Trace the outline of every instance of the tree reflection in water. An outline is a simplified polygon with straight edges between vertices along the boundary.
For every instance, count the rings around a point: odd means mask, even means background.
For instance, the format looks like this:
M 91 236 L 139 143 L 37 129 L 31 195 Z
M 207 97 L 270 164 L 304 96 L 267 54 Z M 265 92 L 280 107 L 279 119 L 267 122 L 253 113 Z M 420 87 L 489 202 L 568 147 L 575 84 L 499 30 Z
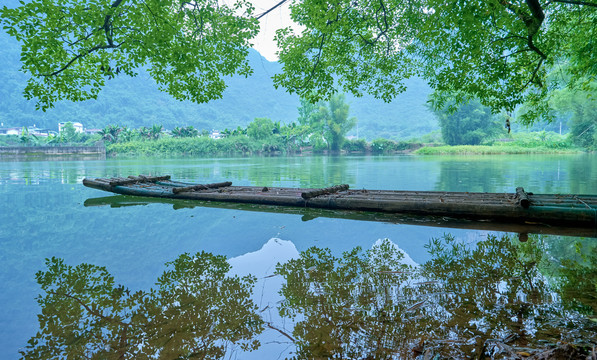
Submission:
M 532 356 L 538 359 L 555 358 L 563 354 L 568 358 L 586 358 L 586 353 L 597 344 L 595 297 L 597 286 L 597 256 L 591 257 L 591 263 L 565 262 L 563 269 L 555 268 L 545 246 L 539 241 L 520 243 L 507 237 L 500 238 L 490 235 L 487 239 L 469 247 L 448 235 L 442 240 L 433 240 L 426 246 L 433 259 L 420 266 L 413 267 L 402 263 L 403 254 L 387 240 L 367 252 L 356 249 L 336 259 L 328 250 L 312 248 L 301 254 L 300 258 L 279 266 L 277 271 L 287 280 L 281 291 L 285 299 L 280 309 L 282 315 L 298 318 L 294 332 L 297 349 L 295 359 L 320 358 L 400 359 L 415 358 L 522 358 Z M 584 312 L 573 311 L 580 306 Z
M 540 359 L 571 358 L 596 359 L 597 329 L 597 246 L 582 250 L 583 258 L 561 254 L 566 251 L 536 237 L 523 244 L 507 236 L 501 237 L 491 235 L 485 240 L 469 246 L 448 236 L 430 241 L 427 247 L 432 259 L 421 265 L 414 264 L 390 240 L 380 241 L 368 252 L 357 248 L 336 258 L 329 249 L 312 248 L 301 253 L 299 258 L 277 266 L 276 272 L 286 280 L 280 291 L 284 298 L 278 309 L 282 317 L 293 319 L 294 327 L 291 338 L 295 347 L 292 356 L 297 359 L 411 359 L 469 358 Z M 39 316 L 40 332 L 32 338 L 22 355 L 28 359 L 55 358 L 123 358 L 127 359 L 172 358 L 222 358 L 232 346 L 249 352 L 260 345 L 257 336 L 263 331 L 264 323 L 251 299 L 255 277 L 228 276 L 230 267 L 224 257 L 203 253 L 192 255 L 184 254 L 170 264 L 158 281 L 156 289 L 132 293 L 116 284 L 105 268 L 84 264 L 71 268 L 58 259 L 47 260 L 48 269 L 36 275 L 44 293 L 38 300 L 43 310 Z
M 255 349 L 258 345 L 253 336 L 263 330 L 263 324 L 250 297 L 255 277 L 227 277 L 230 266 L 224 257 L 203 252 L 195 255 L 183 254 L 167 265 L 167 269 L 158 280 L 156 290 L 132 292 L 122 286 L 116 286 L 113 277 L 102 267 L 85 264 L 73 267 L 64 264 L 62 260 L 54 258 L 47 260 L 47 271 L 36 273 L 37 280 L 45 294 L 37 299 L 42 309 L 39 319 L 40 332 L 30 340 L 26 350 L 21 353 L 25 359 L 51 359 L 58 358 L 81 359 L 161 359 L 194 358 L 210 359 L 224 357 L 228 345 L 235 344 L 246 350 Z

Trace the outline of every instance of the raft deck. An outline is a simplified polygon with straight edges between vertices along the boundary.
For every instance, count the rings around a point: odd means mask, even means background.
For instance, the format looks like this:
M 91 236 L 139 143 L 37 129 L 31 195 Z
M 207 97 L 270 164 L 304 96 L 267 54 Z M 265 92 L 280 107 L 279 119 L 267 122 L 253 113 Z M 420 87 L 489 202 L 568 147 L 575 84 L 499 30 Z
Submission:
M 343 210 L 351 210 L 390 213 L 404 213 L 474 219 L 481 219 L 519 223 L 535 222 L 554 225 L 597 228 L 597 195 L 547 194 L 533 194 L 518 187 L 514 193 L 492 193 L 378 190 L 350 189 L 348 185 L 338 185 L 324 189 L 244 186 L 232 186 L 232 182 L 226 182 L 211 184 L 198 184 L 174 181 L 168 176 L 140 176 L 124 178 L 99 178 L 82 180 L 85 186 L 118 194 L 151 197 L 253 204 Z

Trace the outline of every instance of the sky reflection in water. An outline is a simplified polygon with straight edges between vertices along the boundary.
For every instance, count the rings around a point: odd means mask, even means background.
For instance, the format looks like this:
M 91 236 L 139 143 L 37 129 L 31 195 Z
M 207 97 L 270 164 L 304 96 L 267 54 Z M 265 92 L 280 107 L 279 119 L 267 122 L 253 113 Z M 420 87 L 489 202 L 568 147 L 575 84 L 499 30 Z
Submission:
M 428 264 L 434 258 L 423 245 L 447 232 L 464 245 L 473 246 L 494 233 L 501 240 L 502 233 L 486 230 L 457 229 L 309 216 L 303 213 L 268 213 L 225 208 L 188 207 L 170 203 L 162 203 L 120 207 L 86 206 L 89 199 L 101 197 L 103 193 L 83 187 L 80 182 L 85 177 L 126 176 L 133 174 L 169 174 L 179 180 L 215 182 L 229 180 L 238 185 L 289 186 L 327 186 L 337 183 L 349 183 L 352 188 L 460 191 L 510 191 L 521 185 L 533 192 L 589 193 L 597 187 L 597 155 L 572 156 L 423 158 L 412 157 L 276 158 L 73 161 L 0 162 L 0 194 L 3 198 L 0 211 L 0 277 L 4 290 L 0 295 L 0 305 L 9 310 L 0 317 L 0 358 L 14 358 L 39 328 L 36 315 L 40 310 L 34 298 L 43 291 L 35 281 L 35 271 L 46 271 L 45 258 L 57 257 L 73 268 L 84 262 L 103 267 L 131 292 L 149 292 L 165 269 L 163 265 L 185 253 L 208 252 L 231 259 L 232 271 L 244 276 L 250 273 L 256 277 L 254 309 L 249 306 L 246 311 L 257 313 L 262 323 L 241 333 L 254 335 L 262 344 L 255 352 L 242 353 L 238 358 L 270 358 L 270 353 L 299 354 L 303 351 L 353 351 L 373 351 L 373 338 L 387 348 L 394 346 L 406 355 L 417 349 L 444 355 L 447 344 L 466 351 L 480 351 L 478 343 L 483 338 L 464 331 L 466 325 L 479 327 L 492 318 L 502 319 L 493 324 L 495 340 L 515 328 L 517 311 L 522 311 L 525 336 L 504 345 L 542 349 L 549 343 L 533 344 L 535 334 L 544 335 L 551 342 L 560 335 L 558 331 L 571 331 L 572 337 L 579 324 L 590 332 L 595 309 L 585 309 L 594 299 L 594 262 L 564 274 L 554 274 L 550 266 L 536 265 L 528 270 L 539 279 L 546 277 L 549 288 L 539 287 L 540 293 L 531 292 L 533 282 L 518 283 L 488 266 L 464 271 L 463 280 L 433 273 L 432 283 L 409 286 L 429 275 L 421 274 L 409 280 L 396 275 L 383 273 L 370 275 L 371 281 L 400 281 L 389 287 L 387 311 L 380 305 L 386 301 L 381 296 L 368 306 L 345 296 L 319 306 L 286 302 L 276 293 L 284 283 L 282 276 L 273 276 L 276 262 L 296 258 L 313 246 L 329 249 L 334 258 L 358 246 L 368 249 L 379 239 L 388 238 L 419 264 Z M 556 265 L 567 259 L 578 260 L 575 244 L 583 244 L 579 252 L 588 258 L 595 240 L 554 236 L 528 241 L 539 241 Z M 339 326 L 333 333 L 325 324 L 309 323 L 306 319 L 324 308 L 346 317 L 334 320 Z M 478 281 L 463 290 L 453 289 L 448 293 L 447 287 L 466 280 L 466 275 Z M 578 278 L 578 285 L 560 288 L 557 280 L 565 276 Z M 402 327 L 387 327 L 384 337 L 374 331 L 395 322 L 404 323 Z M 280 316 L 278 307 L 297 314 L 295 319 Z M 225 351 L 240 354 L 240 348 L 228 342 Z M 432 333 L 437 332 L 420 346 L 421 334 Z M 297 335 L 293 331 L 295 323 L 302 324 L 303 332 Z M 331 336 L 317 347 L 321 332 Z M 402 334 L 401 343 L 388 333 Z M 329 272 L 330 276 L 340 271 L 337 264 Z M 491 311 L 480 305 L 497 303 Z M 387 312 L 376 314 L 374 305 Z M 249 335 L 242 335 L 245 343 L 250 344 Z M 359 283 L 359 278 L 348 278 L 353 284 Z M 449 314 L 438 311 L 443 308 L 452 310 Z M 545 319 L 547 325 L 532 325 Z M 464 315 L 455 310 L 469 308 Z M 80 345 L 84 339 L 70 339 Z M 355 320 L 359 328 L 349 328 Z M 544 311 L 552 320 L 542 318 Z M 397 294 L 411 288 L 407 294 Z M 451 324 L 458 329 L 449 331 Z
M 325 358 L 467 358 L 485 355 L 494 358 L 547 358 L 556 351 L 565 353 L 572 358 L 587 356 L 597 344 L 597 298 L 594 285 L 597 281 L 597 246 L 592 245 L 584 259 L 576 254 L 576 248 L 546 241 L 536 236 L 523 244 L 513 238 L 490 236 L 473 247 L 449 236 L 431 241 L 426 245 L 432 259 L 419 265 L 390 240 L 379 240 L 368 252 L 356 248 L 337 257 L 328 249 L 313 247 L 299 254 L 291 242 L 273 238 L 258 252 L 231 259 L 232 269 L 225 258 L 207 253 L 185 254 L 170 262 L 152 290 L 132 292 L 114 281 L 104 268 L 82 264 L 72 268 L 58 259 L 48 260 L 46 271 L 38 272 L 37 279 L 44 292 L 38 301 L 41 307 L 40 331 L 23 354 L 30 360 L 60 356 L 119 358 L 187 357 L 210 358 L 229 356 L 249 357 L 238 352 L 257 351 L 252 355 L 277 354 L 296 359 Z

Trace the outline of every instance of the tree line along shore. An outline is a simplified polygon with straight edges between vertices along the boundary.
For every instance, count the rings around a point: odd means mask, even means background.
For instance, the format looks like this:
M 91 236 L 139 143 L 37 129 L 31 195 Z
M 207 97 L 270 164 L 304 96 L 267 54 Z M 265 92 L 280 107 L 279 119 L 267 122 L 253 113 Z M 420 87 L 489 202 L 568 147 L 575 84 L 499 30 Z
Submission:
M 413 153 L 418 155 L 565 153 L 595 150 L 595 132 L 577 126 L 573 117 L 568 134 L 546 131 L 512 131 L 509 115 L 492 114 L 489 108 L 483 106 L 477 101 L 472 101 L 453 110 L 436 110 L 440 129 L 420 137 L 397 140 L 380 138 L 369 141 L 346 135 L 357 125 L 357 119 L 349 116 L 349 107 L 342 94 L 336 94 L 329 101 L 313 103 L 303 100 L 299 109 L 299 118 L 294 123 L 282 124 L 265 117 L 256 118 L 245 127 L 215 131 L 199 130 L 192 126 L 175 127 L 166 131 L 162 125 L 154 125 L 135 129 L 117 125 L 109 125 L 94 134 L 86 134 L 77 131 L 71 122 L 64 124 L 59 134 L 51 134 L 46 137 L 37 137 L 28 133 L 24 127 L 20 136 L 3 136 L 0 140 L 0 145 L 28 145 L 32 146 L 47 145 L 60 146 L 68 145 L 91 146 L 101 143 L 105 144 L 107 156 L 188 156 L 221 155 L 314 154 L 340 154 L 344 153 L 379 154 Z
M 570 136 L 547 131 L 514 133 L 505 138 L 494 139 L 478 145 L 446 145 L 437 132 L 418 138 L 401 141 L 380 138 L 370 141 L 363 139 L 344 139 L 338 149 L 332 151 L 324 138 L 302 133 L 296 126 L 283 126 L 279 128 L 275 123 L 272 129 L 267 126 L 256 129 L 249 127 L 252 131 L 240 128 L 222 131 L 219 138 L 210 137 L 210 133 L 206 131 L 201 132 L 191 126 L 183 128 L 176 128 L 172 131 L 164 131 L 158 124 L 150 129 L 129 129 L 125 127 L 111 126 L 94 135 L 76 134 L 71 137 L 66 136 L 61 140 L 39 138 L 35 139 L 12 135 L 0 137 L 0 147 L 28 146 L 37 148 L 46 147 L 88 147 L 104 143 L 106 156 L 115 157 L 155 156 L 166 157 L 170 156 L 257 155 L 332 154 L 397 154 L 442 155 L 527 154 L 533 153 L 542 154 L 573 153 L 589 150 L 574 144 Z M 267 120 L 259 122 L 271 125 Z

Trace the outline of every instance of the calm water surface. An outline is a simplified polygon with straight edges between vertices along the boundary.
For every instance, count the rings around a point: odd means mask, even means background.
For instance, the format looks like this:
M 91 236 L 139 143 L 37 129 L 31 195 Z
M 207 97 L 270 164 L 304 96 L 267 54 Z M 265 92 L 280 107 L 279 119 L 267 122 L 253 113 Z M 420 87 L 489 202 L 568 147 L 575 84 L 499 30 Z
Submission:
M 302 356 L 308 352 L 325 356 L 361 357 L 381 338 L 402 357 L 417 356 L 416 351 L 442 353 L 442 341 L 462 342 L 461 355 L 482 349 L 484 337 L 473 332 L 461 334 L 462 326 L 499 329 L 489 335 L 508 337 L 513 328 L 527 327 L 523 340 L 545 330 L 551 342 L 566 326 L 582 329 L 571 341 L 580 341 L 594 330 L 589 324 L 595 324 L 595 286 L 576 307 L 559 304 L 546 312 L 563 322 L 548 327 L 525 323 L 529 301 L 522 300 L 504 314 L 515 326 L 492 323 L 494 317 L 477 315 L 472 309 L 457 321 L 445 314 L 457 313 L 446 302 L 490 292 L 478 289 L 474 293 L 448 288 L 472 278 L 493 274 L 489 268 L 478 268 L 461 279 L 438 272 L 438 267 L 457 266 L 455 261 L 438 264 L 454 245 L 471 247 L 466 251 L 457 247 L 458 263 L 487 261 L 474 252 L 477 243 L 495 249 L 506 246 L 495 243 L 504 233 L 335 218 L 304 212 L 248 211 L 244 208 L 200 206 L 186 201 L 158 203 L 122 201 L 102 192 L 84 187 L 81 182 L 84 177 L 111 177 L 144 174 L 170 174 L 173 179 L 194 182 L 232 181 L 234 185 L 323 187 L 346 182 L 351 188 L 499 192 L 513 192 L 517 185 L 535 193 L 597 193 L 597 156 L 593 154 L 548 156 L 418 157 L 413 156 L 178 159 L 35 161 L 0 161 L 0 279 L 4 290 L 0 294 L 0 358 L 16 358 L 39 329 L 37 296 L 42 293 L 34 273 L 47 270 L 45 259 L 55 257 L 72 266 L 87 263 L 105 267 L 118 283 L 134 291 L 148 291 L 166 270 L 165 263 L 176 259 L 183 253 L 205 252 L 225 256 L 233 267 L 229 274 L 252 274 L 258 278 L 253 300 L 265 330 L 262 334 L 257 325 L 247 325 L 262 345 L 258 351 L 246 354 L 227 347 L 229 357 L 259 358 L 265 355 Z M 476 303 L 499 304 L 497 293 L 548 300 L 541 305 L 566 297 L 547 289 L 511 283 L 509 279 L 544 277 L 554 272 L 537 264 L 580 259 L 577 250 L 588 255 L 595 246 L 594 239 L 555 236 L 534 238 L 543 255 L 525 247 L 511 247 L 510 257 L 530 259 L 521 269 L 524 274 L 502 274 L 486 285 L 494 291 Z M 349 279 L 343 264 L 357 259 L 340 259 L 343 253 L 359 246 L 366 250 L 376 244 L 388 258 L 400 258 L 393 264 L 381 262 L 375 270 L 359 267 Z M 325 314 L 308 303 L 292 302 L 287 299 L 319 297 L 332 291 L 344 307 Z M 376 325 L 381 316 L 424 333 L 446 326 L 446 330 L 424 344 L 421 335 L 404 336 L 404 330 Z M 312 275 L 323 269 L 355 287 L 341 291 L 320 285 L 332 281 Z M 312 276 L 310 288 L 320 286 L 319 294 L 286 286 L 296 281 L 298 274 Z M 339 332 L 326 342 L 314 334 L 331 331 L 314 319 L 331 318 Z M 328 248 L 335 261 L 318 253 L 305 260 L 298 255 L 313 246 Z M 339 314 L 348 308 L 360 323 L 358 332 Z M 296 264 L 274 277 L 275 264 L 295 258 Z M 368 306 L 381 300 L 374 292 L 386 288 L 385 305 Z M 494 268 L 516 268 L 506 258 L 494 263 Z M 383 279 L 377 277 L 401 273 L 416 277 Z M 363 290 L 362 280 L 371 278 L 376 285 Z M 580 269 L 594 275 L 596 266 L 589 263 Z M 296 323 L 304 330 L 299 337 L 292 330 Z M 421 265 L 417 271 L 396 268 Z M 389 239 L 392 245 L 384 247 L 380 239 Z M 404 340 L 387 339 L 388 332 Z M 278 309 L 296 318 L 279 316 Z M 342 343 L 317 347 L 315 343 Z M 277 293 L 283 285 L 284 301 Z M 431 239 L 441 239 L 433 248 Z

